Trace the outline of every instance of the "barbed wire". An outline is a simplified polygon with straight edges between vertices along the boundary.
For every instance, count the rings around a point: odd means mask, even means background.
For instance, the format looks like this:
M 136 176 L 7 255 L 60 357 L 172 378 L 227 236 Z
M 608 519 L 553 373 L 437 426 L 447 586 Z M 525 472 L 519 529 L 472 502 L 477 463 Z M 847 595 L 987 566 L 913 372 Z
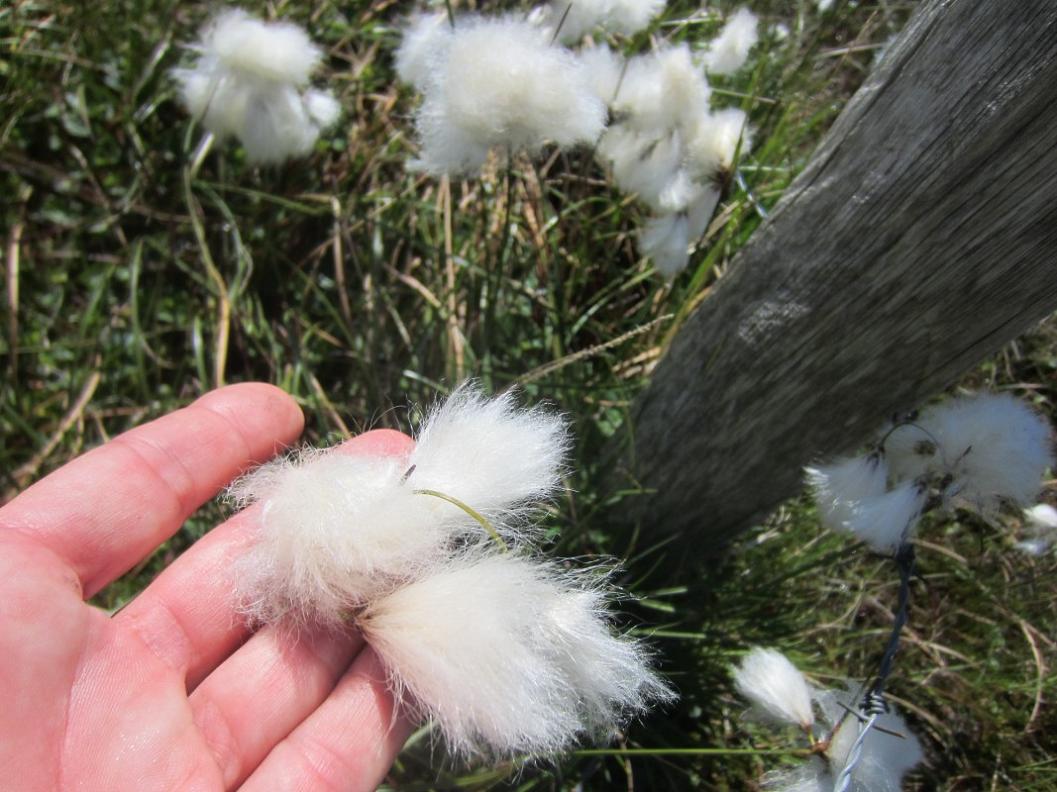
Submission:
M 905 540 L 896 551 L 895 560 L 900 575 L 900 585 L 894 621 L 888 642 L 879 665 L 878 673 L 871 686 L 863 696 L 857 715 L 858 721 L 858 735 L 850 749 L 845 763 L 834 784 L 834 792 L 847 792 L 854 772 L 861 760 L 866 739 L 879 717 L 888 712 L 888 706 L 884 693 L 885 686 L 893 668 L 895 656 L 899 648 L 902 632 L 909 617 L 910 589 L 915 567 L 915 553 L 913 545 Z

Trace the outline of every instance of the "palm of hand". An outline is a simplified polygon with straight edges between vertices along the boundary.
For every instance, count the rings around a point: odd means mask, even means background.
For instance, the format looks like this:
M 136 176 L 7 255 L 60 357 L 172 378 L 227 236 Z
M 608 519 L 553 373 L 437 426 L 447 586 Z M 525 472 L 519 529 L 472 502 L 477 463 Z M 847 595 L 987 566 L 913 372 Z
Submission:
M 67 465 L 0 509 L 0 761 L 0 776 L 21 790 L 96 789 L 223 790 L 372 789 L 384 775 L 407 733 L 408 723 L 393 719 L 393 704 L 375 657 L 356 635 L 322 633 L 296 636 L 272 627 L 251 635 L 232 607 L 231 563 L 250 539 L 251 519 L 238 514 L 201 540 L 114 618 L 83 602 L 173 534 L 188 515 L 242 469 L 267 457 L 301 433 L 301 414 L 289 398 L 269 386 L 242 385 L 211 393 L 190 407 L 135 430 Z M 348 452 L 402 453 L 410 440 L 394 432 L 371 432 L 348 443 Z

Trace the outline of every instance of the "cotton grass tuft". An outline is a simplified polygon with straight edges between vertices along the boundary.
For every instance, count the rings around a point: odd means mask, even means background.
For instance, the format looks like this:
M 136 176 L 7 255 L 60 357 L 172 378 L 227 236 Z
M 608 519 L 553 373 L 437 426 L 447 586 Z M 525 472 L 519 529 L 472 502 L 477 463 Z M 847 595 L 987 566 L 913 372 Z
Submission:
M 670 699 L 671 693 L 649 668 L 648 657 L 641 645 L 612 631 L 606 611 L 604 591 L 585 574 L 571 574 L 545 563 L 509 555 L 484 554 L 456 558 L 449 565 L 374 602 L 358 619 L 367 639 L 385 664 L 393 687 L 404 704 L 435 721 L 452 751 L 463 756 L 512 757 L 523 754 L 546 754 L 566 749 L 582 738 L 607 736 L 625 717 L 643 712 L 650 701 Z
M 595 143 L 604 128 L 606 116 L 605 104 L 592 91 L 585 71 L 575 53 L 551 43 L 547 32 L 516 16 L 491 18 L 475 15 L 460 16 L 446 44 L 440 47 L 441 33 L 430 39 L 421 29 L 427 22 L 415 22 L 407 32 L 410 37 L 404 46 L 404 73 L 425 94 L 416 121 L 421 147 L 420 157 L 412 166 L 434 174 L 462 174 L 478 171 L 493 148 L 505 153 L 538 151 L 547 141 L 562 147 Z M 415 40 L 425 37 L 430 57 L 419 55 Z M 426 59 L 429 71 L 416 65 Z
M 339 625 L 372 598 L 444 562 L 456 542 L 487 542 L 491 539 L 473 516 L 449 501 L 423 494 L 423 490 L 435 491 L 462 502 L 491 519 L 494 529 L 514 546 L 528 541 L 534 504 L 552 495 L 558 489 L 569 438 L 563 418 L 542 408 L 517 409 L 513 392 L 489 400 L 471 385 L 464 385 L 427 417 L 415 448 L 407 457 L 382 457 L 344 454 L 338 449 L 307 449 L 264 465 L 235 482 L 228 494 L 239 507 L 260 503 L 258 541 L 239 564 L 239 589 L 244 609 L 254 622 L 269 623 L 285 619 Z
M 234 136 L 242 142 L 251 162 L 275 163 L 308 153 L 322 130 L 332 125 L 339 116 L 339 106 L 331 94 L 317 90 L 305 90 L 312 71 L 318 67 L 323 54 L 300 27 L 286 22 L 264 22 L 237 8 L 220 13 L 203 31 L 200 40 L 189 47 L 198 54 L 193 66 L 172 70 L 181 100 L 190 113 L 210 132 L 220 138 Z
M 735 12 L 729 19 L 717 38 L 711 43 L 704 57 L 705 67 L 709 73 L 723 75 L 732 74 L 742 68 L 747 61 L 749 52 L 759 39 L 758 30 L 758 21 L 755 15 L 745 7 Z
M 810 688 L 800 671 L 781 653 L 775 650 L 757 647 L 750 651 L 734 671 L 735 686 L 740 694 L 750 701 L 761 715 L 775 722 L 796 725 L 808 731 L 815 722 Z

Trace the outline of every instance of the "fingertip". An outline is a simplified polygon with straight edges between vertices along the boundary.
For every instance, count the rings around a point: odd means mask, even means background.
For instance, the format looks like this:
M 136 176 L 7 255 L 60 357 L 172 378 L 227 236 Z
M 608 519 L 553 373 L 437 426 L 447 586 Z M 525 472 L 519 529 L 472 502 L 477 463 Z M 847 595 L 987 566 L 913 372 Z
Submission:
M 289 394 L 274 385 L 258 382 L 248 382 L 225 386 L 204 394 L 192 404 L 191 408 L 206 409 L 224 417 L 243 435 L 248 448 L 258 449 L 262 439 L 274 445 L 288 445 L 299 437 L 304 427 L 304 418 L 301 408 Z

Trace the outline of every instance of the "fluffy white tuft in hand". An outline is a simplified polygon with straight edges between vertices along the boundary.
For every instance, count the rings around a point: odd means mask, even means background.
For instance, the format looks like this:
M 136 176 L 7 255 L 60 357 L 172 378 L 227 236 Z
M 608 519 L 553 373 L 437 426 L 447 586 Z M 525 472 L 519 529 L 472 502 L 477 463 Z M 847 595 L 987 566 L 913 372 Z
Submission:
M 471 524 L 453 514 L 459 510 L 435 499 L 416 495 L 401 479 L 409 464 L 406 459 L 347 455 L 331 450 L 308 450 L 263 466 L 234 483 L 228 493 L 240 505 L 261 502 L 258 534 L 251 550 L 240 560 L 236 576 L 242 608 L 255 623 L 272 623 L 288 619 L 296 623 L 318 622 L 335 627 L 343 624 L 350 612 L 405 577 L 421 572 L 442 552 L 454 533 L 474 530 Z M 455 520 L 439 519 L 448 516 L 449 509 Z
M 401 80 L 410 84 L 420 91 L 424 91 L 428 85 L 434 68 L 443 61 L 452 40 L 452 28 L 445 12 L 423 13 L 414 16 L 404 31 L 401 42 L 396 54 L 396 71 Z
M 557 25 L 561 25 L 558 35 L 561 42 L 570 43 L 577 42 L 588 32 L 596 28 L 626 35 L 632 35 L 646 28 L 649 24 L 664 8 L 667 0 L 553 0 L 542 9 L 541 22 L 552 32 Z
M 775 650 L 757 647 L 750 651 L 734 671 L 735 685 L 739 693 L 750 701 L 761 715 L 773 721 L 795 725 L 807 730 L 814 724 L 814 716 L 810 688 L 800 671 L 781 653 Z
M 1021 400 L 1007 394 L 980 394 L 950 400 L 925 409 L 914 423 L 896 427 L 884 442 L 894 478 L 914 478 L 924 475 L 951 478 L 945 489 L 945 498 L 950 505 L 967 507 L 987 516 L 993 515 L 1006 499 L 1019 506 L 1030 504 L 1039 491 L 1045 470 L 1055 462 L 1049 424 Z
M 863 498 L 854 504 L 842 525 L 843 530 L 849 532 L 878 552 L 888 554 L 895 552 L 911 535 L 924 507 L 928 492 L 915 481 L 904 481 L 889 491 L 879 495 Z
M 512 756 L 549 753 L 567 748 L 579 738 L 607 733 L 625 717 L 642 712 L 649 701 L 670 699 L 671 693 L 649 668 L 647 655 L 635 641 L 614 634 L 607 619 L 604 592 L 581 576 L 572 576 L 549 565 L 509 555 L 467 556 L 372 603 L 359 618 L 361 629 L 386 666 L 392 685 L 404 704 L 436 721 L 452 751 L 464 755 Z
M 806 468 L 807 477 L 819 508 L 821 519 L 826 528 L 836 531 L 846 530 L 847 523 L 854 518 L 857 505 L 861 500 L 883 495 L 887 488 L 888 468 L 883 456 L 879 454 L 870 454 L 864 456 L 844 458 L 827 465 Z
M 736 108 L 711 112 L 698 118 L 687 136 L 687 161 L 692 171 L 701 178 L 717 180 L 721 173 L 732 171 L 735 154 L 739 152 L 743 156 L 751 149 L 752 139 L 745 112 Z
M 925 758 L 920 742 L 893 705 L 889 704 L 889 712 L 880 715 L 865 739 L 860 761 L 852 773 L 852 789 L 861 792 L 899 792 L 902 788 L 902 778 Z M 851 749 L 858 736 L 858 720 L 846 712 L 855 711 L 858 706 L 856 687 L 844 691 L 834 690 L 818 691 L 815 696 L 825 721 L 836 730 L 825 754 L 831 776 L 835 779 L 847 764 Z
M 491 149 L 536 151 L 548 140 L 562 147 L 595 142 L 605 126 L 606 106 L 592 91 L 580 61 L 571 51 L 551 44 L 545 31 L 513 16 L 490 19 L 478 16 L 460 17 L 447 47 L 439 48 L 423 86 L 424 101 L 416 120 L 422 148 L 420 158 L 413 166 L 435 174 L 472 172 L 482 167 Z
M 731 74 L 739 70 L 747 61 L 749 52 L 758 40 L 758 21 L 755 15 L 746 8 L 741 8 L 731 16 L 717 38 L 712 41 L 704 57 L 704 62 L 708 72 L 714 74 Z
M 303 92 L 311 73 L 319 64 L 322 54 L 301 28 L 289 23 L 266 23 L 236 9 L 223 12 L 205 29 L 199 42 L 191 47 L 199 54 L 192 67 L 174 69 L 172 73 L 185 107 L 211 132 L 219 137 L 236 136 L 243 144 L 251 161 L 276 162 L 309 152 L 321 131 L 335 122 L 339 114 L 338 104 L 331 94 L 316 90 Z
M 307 450 L 260 467 L 232 484 L 228 494 L 240 507 L 260 503 L 257 541 L 240 563 L 237 578 L 242 607 L 253 621 L 267 623 L 288 619 L 296 623 L 317 622 L 337 627 L 367 601 L 445 562 L 455 542 L 479 543 L 491 540 L 475 518 L 457 505 L 421 491 L 433 490 L 492 518 L 493 527 L 514 545 L 524 537 L 531 506 L 558 489 L 568 438 L 564 420 L 539 408 L 519 411 L 510 392 L 491 401 L 467 384 L 431 413 L 421 430 L 417 447 L 406 457 L 381 457 L 345 454 L 338 450 Z
M 518 407 L 514 390 L 489 399 L 472 384 L 464 384 L 431 411 L 418 435 L 416 446 L 407 460 L 414 469 L 407 481 L 416 489 L 436 490 L 459 500 L 504 526 L 523 523 L 528 509 L 553 495 L 560 487 L 563 464 L 570 442 L 568 427 L 562 418 L 539 405 L 527 410 Z

